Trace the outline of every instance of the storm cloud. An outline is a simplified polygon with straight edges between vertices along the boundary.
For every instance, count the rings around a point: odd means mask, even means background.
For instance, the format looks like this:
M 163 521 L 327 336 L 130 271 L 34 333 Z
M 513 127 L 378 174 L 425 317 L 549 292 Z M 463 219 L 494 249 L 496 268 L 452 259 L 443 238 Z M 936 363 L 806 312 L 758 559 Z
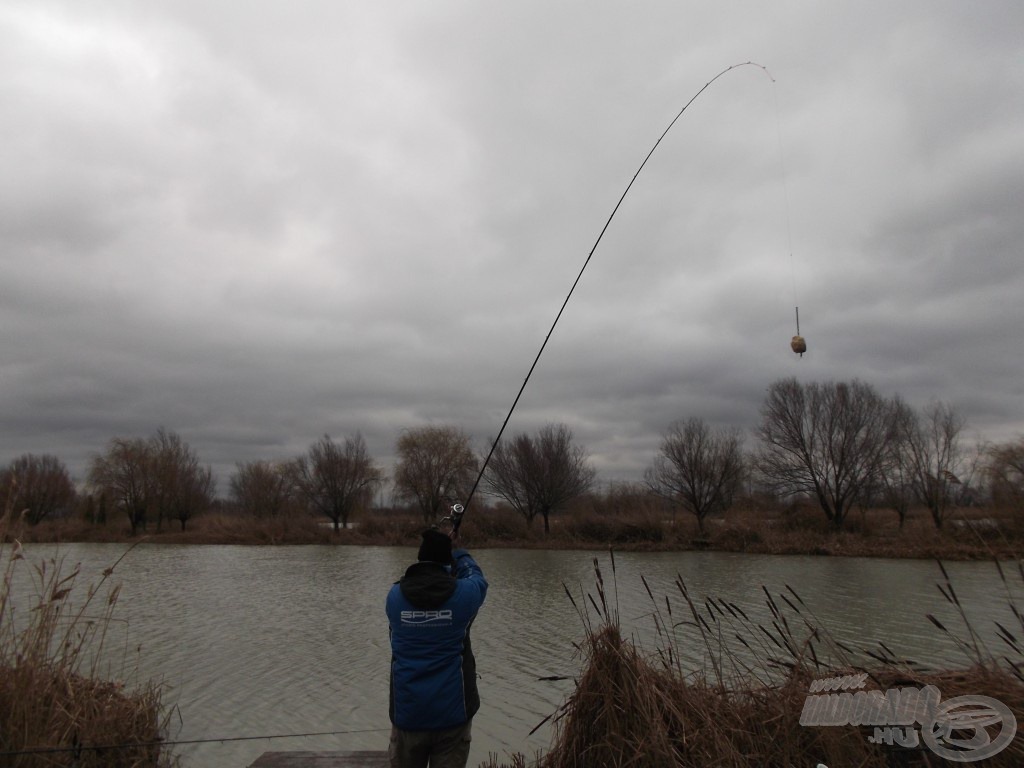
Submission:
M 808 381 L 861 379 L 918 407 L 940 398 L 963 412 L 973 437 L 1002 441 L 1024 433 L 1022 361 L 1024 216 L 1024 6 L 1016 2 L 679 3 L 585 4 L 430 2 L 13 2 L 0 6 L 0 462 L 28 452 L 57 454 L 81 480 L 90 459 L 114 436 L 148 436 L 161 426 L 178 432 L 225 483 L 236 462 L 295 457 L 324 433 L 340 439 L 359 430 L 379 463 L 388 466 L 401 429 L 429 424 L 458 425 L 482 451 L 497 431 L 569 288 L 620 196 L 654 142 L 683 105 L 718 73 L 738 63 L 700 95 L 659 146 L 604 234 L 509 424 L 510 431 L 531 431 L 552 420 L 569 424 L 606 481 L 639 478 L 670 422 L 695 415 L 722 426 L 754 427 L 766 387 L 782 376 Z M 801 359 L 788 350 L 797 307 L 810 351 Z

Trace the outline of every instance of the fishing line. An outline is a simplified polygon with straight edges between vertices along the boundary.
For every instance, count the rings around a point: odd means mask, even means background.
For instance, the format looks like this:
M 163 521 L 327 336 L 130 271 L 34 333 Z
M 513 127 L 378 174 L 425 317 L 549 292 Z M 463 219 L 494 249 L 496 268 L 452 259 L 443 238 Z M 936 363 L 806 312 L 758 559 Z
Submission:
M 746 66 L 753 66 L 759 68 L 774 82 L 766 67 L 752 61 L 731 65 L 716 75 L 697 91 L 675 116 L 654 144 L 632 177 L 607 219 L 556 315 L 554 320 L 499 430 L 481 467 L 474 483 L 463 505 L 455 505 L 450 516 L 453 533 L 457 533 L 465 510 L 469 505 L 515 409 L 554 330 L 592 257 L 609 226 L 634 183 L 661 142 L 691 104 L 709 87 L 717 80 L 733 70 Z M 461 507 L 456 514 L 455 507 Z
M 796 271 L 793 247 L 789 197 L 788 190 L 788 170 L 783 146 L 780 111 L 778 101 L 778 96 L 774 78 L 772 91 L 774 99 L 777 133 L 782 181 L 788 250 L 791 270 L 792 293 L 798 316 L 798 310 L 799 302 L 797 298 Z M 799 322 L 797 318 L 797 332 L 799 335 Z
M 791 284 L 795 311 L 796 333 L 791 342 L 791 349 L 802 357 L 806 349 L 806 343 L 800 333 L 799 302 L 797 295 L 797 287 L 796 270 L 793 245 L 789 195 L 788 190 L 788 169 L 783 145 L 780 112 L 774 78 L 772 78 L 772 90 L 774 101 L 784 202 L 787 239 L 791 272 Z
M 278 734 L 180 740 L 157 740 L 145 742 L 130 742 L 102 745 L 87 745 L 81 744 L 65 747 L 40 747 L 0 751 L 0 757 L 39 754 L 52 754 L 72 752 L 115 750 L 197 744 L 233 742 L 290 738 L 304 738 L 322 736 L 344 735 L 390 731 L 390 728 L 381 728 L 320 732 Z

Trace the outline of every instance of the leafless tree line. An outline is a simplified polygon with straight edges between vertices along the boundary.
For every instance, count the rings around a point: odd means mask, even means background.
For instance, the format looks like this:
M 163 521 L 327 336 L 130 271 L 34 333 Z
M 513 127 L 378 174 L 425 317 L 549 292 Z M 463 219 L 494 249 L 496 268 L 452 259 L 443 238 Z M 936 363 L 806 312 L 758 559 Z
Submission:
M 194 450 L 175 433 L 162 428 L 150 439 L 113 438 L 105 453 L 94 458 L 89 469 L 88 484 L 99 491 L 104 506 L 109 499 L 128 519 L 132 534 L 147 530 L 154 515 L 157 532 L 167 522 L 176 521 L 184 531 L 188 520 L 211 505 L 214 495 L 214 482 L 211 468 L 201 466 Z
M 755 449 L 745 453 L 743 432 L 734 428 L 714 428 L 701 418 L 682 419 L 666 428 L 657 454 L 645 473 L 643 486 L 649 494 L 694 515 L 703 534 L 707 517 L 726 511 L 744 488 L 757 487 L 779 498 L 811 498 L 835 528 L 840 530 L 852 509 L 866 506 L 892 508 L 902 524 L 912 506 L 926 507 L 936 527 L 941 528 L 952 506 L 980 499 L 982 485 L 993 502 L 1019 507 L 1024 500 L 1024 439 L 984 448 L 966 444 L 964 419 L 951 405 L 935 401 L 917 412 L 898 397 L 885 398 L 864 381 L 803 383 L 789 377 L 769 385 L 755 430 Z M 133 533 L 176 523 L 184 530 L 189 519 L 216 503 L 211 468 L 201 466 L 194 451 L 175 433 L 162 429 L 149 439 L 116 438 L 89 463 L 86 514 L 101 522 L 112 512 L 126 517 Z M 358 432 L 338 443 L 325 434 L 300 457 L 282 461 L 257 461 L 238 464 L 229 484 L 228 503 L 254 517 L 270 519 L 305 512 L 328 517 L 337 531 L 370 506 L 386 479 Z M 506 503 L 530 524 L 539 516 L 548 532 L 551 516 L 593 489 L 596 475 L 586 452 L 566 425 L 548 424 L 534 434 L 522 433 L 505 439 L 495 448 L 480 489 Z M 396 463 L 391 477 L 394 502 L 413 505 L 426 524 L 436 521 L 450 503 L 466 498 L 482 463 L 465 432 L 451 426 L 426 426 L 403 431 L 396 443 Z M 55 456 L 25 454 L 0 472 L 0 497 L 4 509 L 23 510 L 32 524 L 69 508 L 77 494 L 66 468 Z
M 941 528 L 952 505 L 967 500 L 979 476 L 980 460 L 985 451 L 971 449 L 964 437 L 965 421 L 951 405 L 936 400 L 917 413 L 900 398 L 885 399 L 870 385 L 861 381 L 802 384 L 791 377 L 775 382 L 769 389 L 761 411 L 761 420 L 756 432 L 760 442 L 750 464 L 760 483 L 779 494 L 812 497 L 835 527 L 840 529 L 854 505 L 892 507 L 902 523 L 913 503 L 927 508 L 936 527 Z M 999 451 L 988 449 L 991 471 L 995 471 Z
M 353 510 L 367 507 L 373 494 L 384 481 L 383 471 L 371 464 L 360 436 L 346 442 L 343 450 L 333 449 L 328 437 L 313 447 L 308 455 L 296 461 L 273 464 L 262 462 L 240 465 L 231 482 L 232 500 L 239 506 L 270 517 L 293 510 L 296 499 L 344 526 Z M 547 425 L 535 437 L 524 433 L 498 445 L 482 481 L 486 491 L 506 501 L 530 523 L 540 514 L 548 531 L 550 514 L 589 490 L 596 474 L 588 464 L 585 449 L 573 444 L 572 434 L 564 425 Z M 396 443 L 397 461 L 392 474 L 392 491 L 395 503 L 411 503 L 427 525 L 436 522 L 452 503 L 467 498 L 483 460 L 473 452 L 469 436 L 452 426 L 427 426 L 403 431 Z M 353 489 L 348 494 L 340 488 Z

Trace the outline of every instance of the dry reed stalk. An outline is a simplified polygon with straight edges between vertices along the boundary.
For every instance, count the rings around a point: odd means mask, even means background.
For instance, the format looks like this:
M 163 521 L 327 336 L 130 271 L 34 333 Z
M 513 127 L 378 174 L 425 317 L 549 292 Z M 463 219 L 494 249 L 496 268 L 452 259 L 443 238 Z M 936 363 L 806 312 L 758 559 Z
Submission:
M 652 605 L 658 648 L 646 655 L 622 636 L 615 605 L 609 603 L 603 577 L 595 559 L 596 594 L 579 602 L 565 589 L 583 622 L 586 637 L 579 647 L 584 667 L 573 693 L 554 715 L 555 735 L 551 750 L 536 762 L 540 768 L 659 766 L 803 766 L 820 762 L 832 766 L 931 766 L 942 761 L 923 746 L 913 750 L 870 743 L 873 727 L 838 726 L 804 727 L 799 724 L 812 680 L 864 671 L 867 691 L 936 685 L 944 700 L 963 695 L 987 695 L 1005 704 L 1019 721 L 1024 717 L 1023 640 L 1024 615 L 1009 601 L 1018 626 L 997 625 L 1007 652 L 998 658 L 984 647 L 978 631 L 971 625 L 944 570 L 940 591 L 957 609 L 967 637 L 956 639 L 967 655 L 964 669 L 929 671 L 901 658 L 881 643 L 877 650 L 849 648 L 830 636 L 791 587 L 776 595 L 764 590 L 767 619 L 758 621 L 736 604 L 710 598 L 697 602 L 680 579 L 675 583 L 685 606 L 681 619 L 666 596 L 663 608 L 644 581 Z M 710 662 L 708 673 L 683 670 L 680 649 L 679 627 L 695 632 Z M 1003 767 L 1024 765 L 1024 740 L 1016 739 L 1004 750 L 978 765 Z M 952 632 L 935 620 L 941 632 Z
M 33 768 L 47 766 L 161 768 L 177 762 L 161 744 L 167 725 L 159 686 L 151 682 L 131 691 L 122 683 L 107 679 L 110 663 L 105 649 L 120 587 L 108 584 L 116 563 L 104 571 L 97 584 L 89 585 L 81 602 L 73 602 L 80 573 L 77 566 L 68 570 L 57 556 L 32 565 L 30 576 L 34 594 L 27 611 L 20 607 L 25 589 L 15 589 L 15 572 L 28 567 L 19 542 L 10 546 L 0 543 L 0 562 L 4 562 L 4 574 L 0 592 L 0 764 L 14 768 Z M 120 673 L 125 673 L 123 655 Z M 98 751 L 97 746 L 114 747 Z

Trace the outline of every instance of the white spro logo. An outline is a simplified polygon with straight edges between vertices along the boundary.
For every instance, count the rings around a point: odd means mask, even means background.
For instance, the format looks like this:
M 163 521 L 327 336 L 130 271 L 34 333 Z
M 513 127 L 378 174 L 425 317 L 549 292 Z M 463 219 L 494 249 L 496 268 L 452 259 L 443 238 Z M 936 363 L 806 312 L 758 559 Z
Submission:
M 438 622 L 446 623 L 450 623 L 453 617 L 452 610 L 448 609 L 441 610 L 407 610 L 401 611 L 400 619 L 403 624 L 426 624 Z
M 807 726 L 875 726 L 873 735 L 867 738 L 871 743 L 914 748 L 922 741 L 938 756 L 954 762 L 973 762 L 993 756 L 1007 747 L 1016 735 L 1017 722 L 1010 708 L 995 698 L 978 695 L 965 695 L 942 701 L 939 689 L 933 686 L 893 688 L 885 691 L 849 690 L 860 688 L 866 680 L 866 674 L 817 680 L 812 683 L 800 717 L 800 724 Z M 816 695 L 829 690 L 843 692 Z

